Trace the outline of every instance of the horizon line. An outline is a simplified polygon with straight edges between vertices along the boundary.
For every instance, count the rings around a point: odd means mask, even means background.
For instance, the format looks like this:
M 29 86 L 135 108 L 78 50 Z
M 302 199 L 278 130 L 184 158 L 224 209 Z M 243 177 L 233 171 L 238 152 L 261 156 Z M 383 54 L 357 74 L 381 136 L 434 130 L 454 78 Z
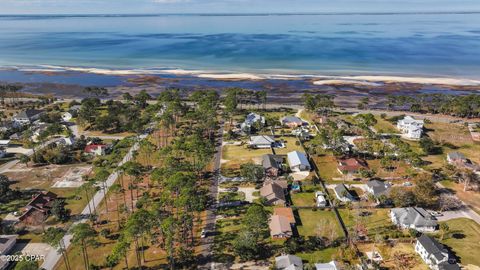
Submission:
M 273 13 L 265 12 L 243 12 L 239 13 L 221 12 L 197 13 L 185 12 L 187 13 L 54 13 L 10 14 L 0 14 L 0 17 L 75 17 L 144 17 L 167 16 L 290 16 L 329 15 L 419 15 L 426 14 L 424 15 L 445 14 L 480 14 L 480 10 L 476 11 L 401 11 L 397 12 L 391 11 L 365 12 L 290 12 L 271 12 Z

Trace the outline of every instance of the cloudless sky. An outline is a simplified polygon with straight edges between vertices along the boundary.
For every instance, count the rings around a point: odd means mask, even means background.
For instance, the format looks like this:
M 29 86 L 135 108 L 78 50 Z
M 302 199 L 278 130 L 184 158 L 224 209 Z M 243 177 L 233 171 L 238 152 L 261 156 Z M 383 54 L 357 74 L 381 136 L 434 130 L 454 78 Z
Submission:
M 316 12 L 441 12 L 457 12 L 480 11 L 480 0 L 0 0 L 0 14 L 92 14 L 96 13 L 107 14 L 144 13 L 281 13 Z

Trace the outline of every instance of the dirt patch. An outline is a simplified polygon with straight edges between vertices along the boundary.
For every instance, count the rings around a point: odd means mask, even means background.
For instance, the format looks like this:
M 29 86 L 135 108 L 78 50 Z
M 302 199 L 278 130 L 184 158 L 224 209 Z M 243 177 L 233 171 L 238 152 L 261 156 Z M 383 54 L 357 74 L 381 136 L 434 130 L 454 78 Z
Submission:
M 90 166 L 86 166 L 84 167 L 77 167 L 71 168 L 65 173 L 64 177 L 55 182 L 53 186 L 51 187 L 58 188 L 65 188 L 80 187 L 84 182 L 82 176 L 87 175 L 91 172 L 92 167 Z
M 78 186 L 80 184 L 73 180 L 80 178 L 79 174 L 83 173 L 87 173 L 91 170 L 91 166 L 86 166 L 85 164 L 65 165 L 50 165 L 38 167 L 28 167 L 20 163 L 5 173 L 14 183 L 14 187 L 17 187 L 21 189 L 48 189 L 55 185 L 58 181 L 63 181 L 66 177 Z M 74 185 L 70 186 L 63 186 L 60 183 L 58 187 L 74 187 Z

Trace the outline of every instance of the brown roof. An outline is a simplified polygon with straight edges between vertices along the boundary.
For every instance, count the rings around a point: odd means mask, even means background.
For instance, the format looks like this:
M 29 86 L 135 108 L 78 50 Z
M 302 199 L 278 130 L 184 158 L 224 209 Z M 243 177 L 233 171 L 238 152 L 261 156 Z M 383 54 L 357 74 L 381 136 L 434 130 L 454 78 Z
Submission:
M 40 210 L 50 208 L 52 207 L 53 202 L 57 197 L 57 195 L 51 192 L 42 192 L 38 194 L 29 202 L 30 203 L 26 206 L 30 206 L 36 208 Z
M 367 163 L 363 160 L 355 158 L 351 158 L 347 159 L 342 159 L 338 161 L 339 165 L 338 164 L 338 169 L 341 171 L 357 171 L 362 168 L 366 168 L 368 167 Z
M 293 213 L 292 208 L 288 207 L 276 207 L 278 208 L 274 208 L 274 215 L 276 215 L 283 216 L 287 218 L 291 224 L 295 224 L 296 223 L 295 218 Z
M 288 187 L 288 181 L 286 180 L 267 180 L 266 182 L 265 180 L 264 186 L 268 185 L 273 183 L 279 186 L 284 189 L 287 189 Z
M 271 218 L 269 225 L 271 235 L 273 236 L 281 234 L 292 234 L 292 229 L 289 221 L 287 217 L 277 215 L 273 215 Z
M 274 182 L 271 183 L 264 186 L 260 189 L 260 195 L 270 200 L 273 198 L 274 198 L 285 201 L 285 197 L 284 190 L 281 186 Z
M 51 208 L 53 204 L 53 202 L 57 199 L 57 195 L 51 192 L 49 192 L 43 191 L 45 192 L 41 192 L 33 197 L 31 201 L 25 206 L 26 212 L 24 212 L 22 216 L 19 217 L 19 221 L 24 219 L 29 215 L 36 211 L 39 211 L 43 213 L 47 213 Z

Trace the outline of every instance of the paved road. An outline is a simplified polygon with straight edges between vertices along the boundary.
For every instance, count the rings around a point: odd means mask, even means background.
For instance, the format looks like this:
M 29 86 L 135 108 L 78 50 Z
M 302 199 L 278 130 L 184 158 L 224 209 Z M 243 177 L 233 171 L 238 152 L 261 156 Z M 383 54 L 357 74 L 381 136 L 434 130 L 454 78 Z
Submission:
M 88 218 L 90 212 L 88 208 L 93 209 L 98 207 L 104 198 L 104 194 L 103 190 L 99 190 L 90 201 L 88 205 L 84 209 L 81 213 L 82 219 L 77 221 L 72 224 L 72 228 L 75 224 L 85 223 L 90 220 Z M 56 250 L 52 250 L 47 255 L 44 262 L 41 267 L 47 270 L 53 270 L 55 266 L 61 258 L 61 256 Z M 118 165 L 118 167 L 129 161 L 133 158 L 133 152 L 139 149 L 139 141 L 147 137 L 147 134 L 143 134 L 138 137 L 137 142 L 130 148 L 129 152 L 125 155 L 123 159 Z M 108 178 L 106 182 L 106 188 L 109 189 L 116 181 L 118 177 L 118 173 L 114 171 Z M 67 232 L 63 239 L 66 249 L 70 246 L 73 235 L 69 232 Z
M 124 138 L 125 138 L 125 136 L 111 135 L 93 135 L 85 133 L 80 133 L 79 130 L 78 125 L 74 124 L 74 125 L 69 126 L 70 131 L 71 130 L 75 137 L 80 137 L 81 135 L 85 135 L 85 137 L 94 137 L 99 138 L 103 140 L 120 140 Z
M 462 202 L 464 206 L 462 209 L 454 211 L 448 211 L 442 212 L 443 216 L 436 218 L 440 221 L 446 221 L 451 219 L 460 218 L 468 218 L 475 221 L 476 223 L 480 225 L 480 215 L 477 213 L 472 209 L 466 203 L 462 201 Z M 445 190 L 447 190 L 441 183 L 437 182 L 436 184 L 439 189 L 443 192 L 448 192 Z
M 201 240 L 201 255 L 203 255 L 207 262 L 203 268 L 208 269 L 215 269 L 215 264 L 212 260 L 212 250 L 214 239 L 213 233 L 211 233 L 215 231 L 215 225 L 217 217 L 216 214 L 216 210 L 213 206 L 212 208 L 206 210 L 206 219 L 205 230 L 211 234 L 206 237 Z M 215 175 L 212 179 L 212 185 L 210 188 L 210 196 L 215 199 L 215 206 L 218 201 L 219 190 L 218 186 L 219 182 L 221 161 L 222 153 L 223 138 L 224 124 L 223 120 L 221 120 L 216 142 L 216 152 L 214 156 L 214 171 Z

